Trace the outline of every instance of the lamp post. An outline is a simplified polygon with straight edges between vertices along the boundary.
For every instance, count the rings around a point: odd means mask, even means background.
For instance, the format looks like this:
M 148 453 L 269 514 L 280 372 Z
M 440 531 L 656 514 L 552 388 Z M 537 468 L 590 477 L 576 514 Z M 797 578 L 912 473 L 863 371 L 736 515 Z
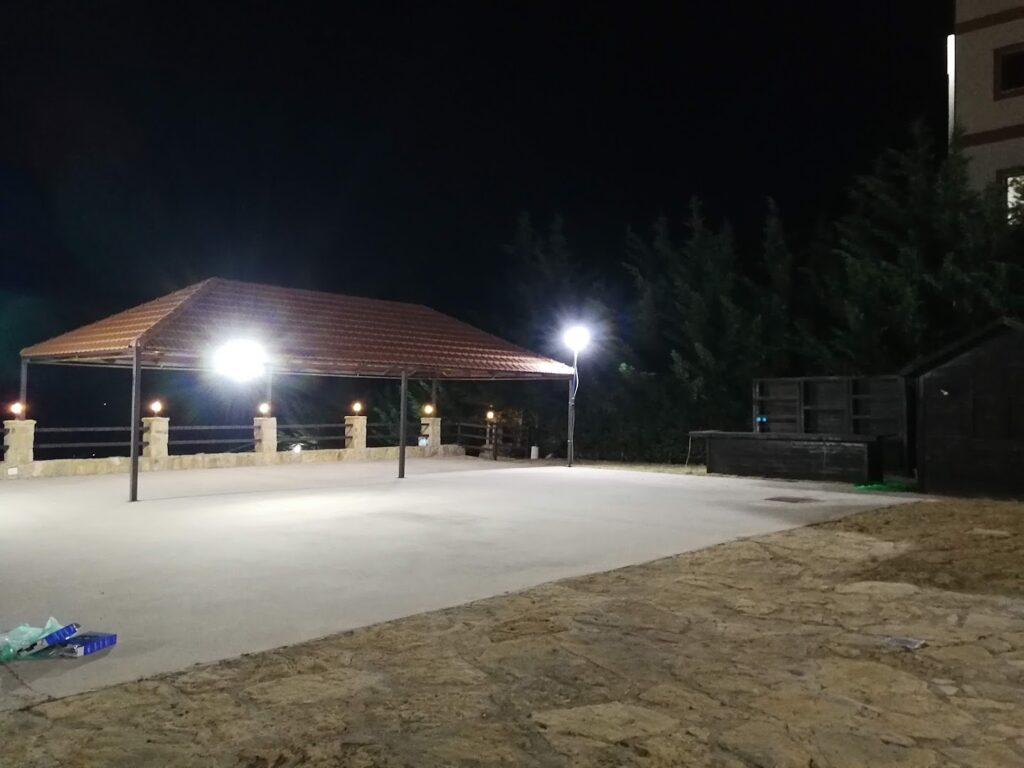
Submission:
M 572 468 L 574 459 L 575 400 L 579 385 L 578 357 L 580 352 L 587 346 L 590 340 L 590 332 L 585 326 L 575 325 L 566 330 L 563 335 L 563 340 L 566 345 L 573 353 L 573 375 L 569 384 L 568 417 L 567 466 Z

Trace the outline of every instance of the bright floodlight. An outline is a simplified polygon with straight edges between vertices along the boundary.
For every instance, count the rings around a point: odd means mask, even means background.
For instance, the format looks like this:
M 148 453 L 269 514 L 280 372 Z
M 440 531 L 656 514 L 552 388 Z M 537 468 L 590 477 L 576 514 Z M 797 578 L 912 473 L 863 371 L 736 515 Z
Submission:
M 579 325 L 571 327 L 564 332 L 563 336 L 563 340 L 567 347 L 577 354 L 587 346 L 590 340 L 590 332 L 586 327 Z
M 163 403 L 159 400 L 154 400 L 149 407 L 150 411 L 155 415 L 159 415 L 163 409 Z
M 353 413 L 358 414 L 362 412 L 363 408 L 363 404 L 359 401 L 354 401 L 351 407 Z
M 258 411 L 261 415 L 265 416 L 270 413 L 271 407 L 268 402 L 263 402 L 258 405 Z
M 215 351 L 213 357 L 213 367 L 216 372 L 239 382 L 246 382 L 263 376 L 265 372 L 267 357 L 263 347 L 255 341 L 239 339 L 230 341 L 224 344 Z
M 432 404 L 426 404 L 423 408 L 423 412 L 426 416 L 430 416 L 434 414 L 435 409 Z
M 14 415 L 17 416 L 21 415 L 24 411 L 24 405 L 20 402 L 13 402 L 9 407 L 10 412 Z

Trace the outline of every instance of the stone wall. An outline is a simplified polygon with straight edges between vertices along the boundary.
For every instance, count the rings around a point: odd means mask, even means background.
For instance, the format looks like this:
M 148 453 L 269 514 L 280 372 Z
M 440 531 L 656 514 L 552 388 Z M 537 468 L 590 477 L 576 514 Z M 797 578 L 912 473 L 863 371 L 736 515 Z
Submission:
M 204 469 L 362 460 L 398 460 L 398 446 L 362 448 L 292 451 L 269 453 L 248 452 L 182 455 L 172 455 L 160 458 L 140 457 L 140 471 Z M 127 473 L 131 467 L 129 457 L 43 460 L 20 464 L 0 462 L 0 480 L 11 480 L 25 478 L 76 476 Z M 407 457 L 416 458 L 436 456 L 445 457 L 466 455 L 464 449 L 457 445 L 443 445 L 438 447 L 407 447 Z

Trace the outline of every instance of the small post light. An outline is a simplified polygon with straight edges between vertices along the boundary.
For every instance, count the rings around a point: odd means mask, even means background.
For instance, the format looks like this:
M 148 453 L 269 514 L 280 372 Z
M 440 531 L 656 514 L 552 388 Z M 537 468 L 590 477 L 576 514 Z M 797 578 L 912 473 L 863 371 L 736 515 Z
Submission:
M 494 410 L 488 410 L 486 413 L 486 419 L 489 421 L 494 421 L 496 418 L 496 414 Z
M 424 405 L 423 410 L 424 415 L 428 416 L 432 416 L 435 412 L 435 408 L 433 404 L 427 403 L 429 404 Z
M 159 416 L 163 409 L 163 403 L 158 399 L 151 402 L 149 406 L 150 412 L 155 416 Z
M 351 409 L 354 414 L 358 415 L 363 411 L 363 405 L 361 401 L 356 401 L 351 404 Z
M 22 402 L 18 401 L 10 404 L 9 409 L 10 413 L 16 416 L 20 417 L 25 411 L 25 407 Z
M 267 416 L 271 412 L 271 407 L 269 402 L 262 402 L 257 406 L 258 413 L 262 416 Z

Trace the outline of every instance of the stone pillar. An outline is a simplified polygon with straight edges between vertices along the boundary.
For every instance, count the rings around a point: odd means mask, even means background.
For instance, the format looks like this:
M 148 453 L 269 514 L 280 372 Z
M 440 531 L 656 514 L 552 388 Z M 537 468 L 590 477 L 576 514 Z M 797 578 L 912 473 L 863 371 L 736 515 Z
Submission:
M 277 442 L 277 421 L 276 417 L 254 417 L 254 426 L 255 452 L 258 454 L 276 454 L 278 449 Z
M 142 456 L 148 458 L 155 458 L 159 459 L 168 457 L 169 417 L 142 417 L 142 439 L 143 447 Z
M 345 448 L 364 450 L 366 447 L 367 429 L 367 416 L 346 415 L 345 418 Z
M 28 419 L 8 420 L 3 421 L 5 432 L 3 443 L 5 448 L 3 458 L 4 464 L 18 466 L 33 463 L 34 436 L 36 421 Z
M 420 434 L 427 438 L 427 447 L 431 453 L 435 453 L 439 451 L 441 446 L 441 419 L 437 417 L 421 417 L 421 427 Z

